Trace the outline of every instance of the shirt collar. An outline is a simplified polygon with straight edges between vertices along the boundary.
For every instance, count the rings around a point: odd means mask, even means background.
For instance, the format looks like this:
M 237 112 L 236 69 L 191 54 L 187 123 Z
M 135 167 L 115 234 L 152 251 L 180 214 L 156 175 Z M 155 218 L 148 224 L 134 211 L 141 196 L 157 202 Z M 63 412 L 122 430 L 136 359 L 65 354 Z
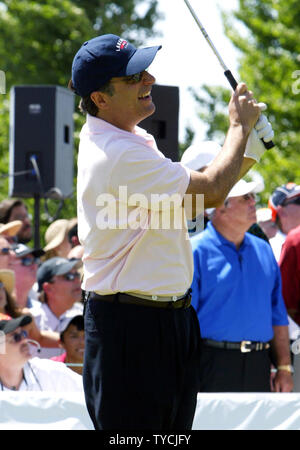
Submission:
M 219 233 L 213 225 L 211 221 L 209 221 L 207 225 L 207 228 L 210 234 L 214 240 L 216 246 L 220 246 L 225 245 L 232 247 L 236 250 L 236 245 L 232 242 L 226 239 L 223 235 Z M 250 245 L 250 241 L 249 237 L 247 233 L 245 233 L 244 239 L 240 247 L 241 250 L 244 246 Z
M 106 121 L 97 117 L 86 114 L 86 125 L 87 129 L 90 134 L 97 134 L 108 131 L 120 134 L 125 136 L 128 135 L 132 136 L 133 134 L 138 137 L 145 139 L 149 145 L 153 146 L 155 141 L 152 135 L 150 135 L 147 131 L 140 127 L 135 126 L 133 133 L 127 131 L 117 127 Z

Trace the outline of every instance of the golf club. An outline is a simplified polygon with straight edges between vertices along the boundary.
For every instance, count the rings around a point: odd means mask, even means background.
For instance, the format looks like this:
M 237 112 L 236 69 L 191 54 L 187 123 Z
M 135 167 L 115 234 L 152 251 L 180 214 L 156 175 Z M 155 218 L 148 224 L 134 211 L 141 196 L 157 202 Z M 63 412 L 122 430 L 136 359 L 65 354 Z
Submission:
M 231 72 L 227 67 L 211 40 L 202 24 L 190 4 L 188 0 L 184 0 L 184 1 L 190 12 L 196 22 L 204 37 L 216 56 L 218 60 L 224 71 L 224 74 L 229 82 L 234 91 L 235 90 L 238 84 Z M 270 149 L 274 147 L 274 143 L 272 141 L 266 142 L 265 142 L 261 139 L 266 149 Z

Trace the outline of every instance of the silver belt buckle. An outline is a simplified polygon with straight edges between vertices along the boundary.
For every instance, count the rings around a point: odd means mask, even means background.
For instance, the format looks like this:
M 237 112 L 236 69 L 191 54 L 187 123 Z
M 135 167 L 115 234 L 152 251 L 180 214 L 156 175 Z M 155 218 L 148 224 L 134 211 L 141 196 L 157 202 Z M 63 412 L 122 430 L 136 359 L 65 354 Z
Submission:
M 246 345 L 251 345 L 251 341 L 242 341 L 240 347 L 240 351 L 243 353 L 251 352 L 251 349 L 250 348 L 246 348 Z

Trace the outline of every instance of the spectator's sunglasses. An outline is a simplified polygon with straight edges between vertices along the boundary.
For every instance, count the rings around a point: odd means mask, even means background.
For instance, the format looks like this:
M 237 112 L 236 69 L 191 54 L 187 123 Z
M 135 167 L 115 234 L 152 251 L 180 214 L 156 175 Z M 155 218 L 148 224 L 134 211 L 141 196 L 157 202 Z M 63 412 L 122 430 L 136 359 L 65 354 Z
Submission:
M 253 193 L 248 193 L 244 195 L 243 196 L 244 201 L 249 201 L 250 199 L 252 200 L 256 200 L 256 195 Z
M 284 202 L 282 206 L 284 207 L 288 205 L 293 204 L 300 205 L 300 196 L 299 196 L 295 198 L 290 200 L 291 201 L 286 200 L 288 201 Z
M 68 273 L 67 273 L 63 275 L 62 275 L 64 279 L 66 279 L 68 281 L 72 281 L 76 279 L 76 278 L 80 278 L 80 274 L 77 272 L 70 272 Z
M 15 344 L 16 343 L 20 342 L 23 338 L 27 338 L 28 336 L 28 335 L 27 331 L 23 330 L 22 330 L 18 333 L 19 332 L 14 332 L 16 333 L 12 334 L 11 339 L 12 337 L 11 342 L 12 340 Z
M 10 248 L 2 248 L 0 251 L 2 255 L 8 255 L 12 249 Z
M 39 258 L 29 257 L 30 256 L 26 256 L 21 258 L 21 264 L 24 266 L 30 266 L 34 264 L 38 264 L 39 262 Z

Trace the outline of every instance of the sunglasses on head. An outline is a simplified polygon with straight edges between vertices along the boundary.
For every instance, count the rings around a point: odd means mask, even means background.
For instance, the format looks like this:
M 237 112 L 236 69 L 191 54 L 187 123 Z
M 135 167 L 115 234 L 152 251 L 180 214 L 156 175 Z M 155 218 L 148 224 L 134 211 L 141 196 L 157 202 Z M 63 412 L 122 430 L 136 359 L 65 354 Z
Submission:
M 27 338 L 28 336 L 28 335 L 27 331 L 23 330 L 22 329 L 19 333 L 17 332 L 13 333 L 11 337 L 13 342 L 16 343 L 20 342 L 23 338 Z

